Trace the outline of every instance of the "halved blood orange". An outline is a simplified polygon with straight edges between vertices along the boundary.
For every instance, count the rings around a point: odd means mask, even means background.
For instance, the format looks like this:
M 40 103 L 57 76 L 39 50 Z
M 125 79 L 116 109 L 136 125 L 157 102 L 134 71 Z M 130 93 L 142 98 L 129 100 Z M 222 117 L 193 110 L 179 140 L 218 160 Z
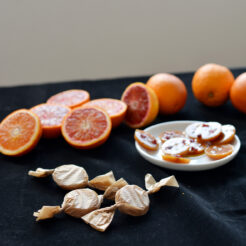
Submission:
M 13 156 L 20 156 L 29 152 L 35 147 L 39 140 L 42 134 L 42 129 L 39 118 L 34 113 L 29 110 L 24 109 L 20 109 L 15 111 L 10 114 L 1 122 L 0 127 L 0 152 L 6 155 Z
M 85 106 L 74 109 L 66 115 L 63 121 L 61 131 L 62 129 L 62 134 L 65 139 L 68 143 L 74 147 L 82 149 L 88 149 L 96 147 L 104 143 L 108 138 L 110 134 L 112 126 L 111 119 L 105 111 L 100 108 L 93 106 Z
M 51 104 L 47 104 L 43 103 L 45 104 L 40 104 L 31 108 L 30 110 L 36 114 L 39 118 L 43 129 L 43 137 L 48 138 L 53 138 L 58 137 L 61 133 L 61 127 L 62 121 L 64 118 L 71 110 L 69 107 L 60 105 Z
M 82 106 L 82 105 L 90 100 L 90 96 L 88 92 L 84 90 L 78 89 L 73 89 L 71 90 L 67 90 L 54 95 L 50 97 L 47 101 L 47 103 L 52 104 L 58 104 L 70 107 L 71 108 Z
M 131 84 L 127 87 L 123 93 L 121 100 L 126 103 L 128 107 L 125 119 L 126 124 L 131 127 L 134 128 L 140 128 L 145 126 L 149 124 L 153 121 L 154 121 L 158 113 L 159 109 L 159 104 L 158 99 L 154 91 L 150 88 L 144 84 L 140 82 L 136 82 Z
M 86 106 L 96 106 L 101 108 L 107 112 L 111 119 L 113 128 L 118 126 L 123 121 L 126 114 L 127 108 L 127 106 L 123 101 L 115 99 L 107 98 L 100 98 L 102 99 L 98 99 L 92 100 L 83 105 Z
M 232 153 L 234 148 L 233 147 L 231 144 L 225 144 L 223 145 L 214 145 L 210 146 L 205 149 L 205 154 L 211 158 L 212 159 L 221 159 L 231 154 Z
M 149 133 L 142 130 L 136 129 L 135 131 L 134 138 L 139 144 L 139 145 L 148 150 L 157 150 L 159 146 L 157 141 L 155 137 Z

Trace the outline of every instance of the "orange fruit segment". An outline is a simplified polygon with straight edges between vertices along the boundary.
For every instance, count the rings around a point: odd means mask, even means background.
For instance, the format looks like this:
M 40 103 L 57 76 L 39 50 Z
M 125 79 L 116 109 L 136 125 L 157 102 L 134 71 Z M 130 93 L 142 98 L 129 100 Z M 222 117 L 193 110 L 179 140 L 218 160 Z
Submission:
M 234 77 L 230 70 L 223 66 L 215 64 L 206 64 L 198 69 L 194 75 L 192 82 L 192 89 L 193 93 L 197 100 L 204 104 L 208 106 L 219 106 L 225 103 L 229 96 L 230 89 L 234 81 Z
M 173 130 L 168 130 L 170 131 L 165 131 L 160 134 L 159 137 L 161 141 L 162 142 L 164 143 L 166 141 L 173 138 L 181 137 L 185 137 L 184 133 L 180 131 L 176 130 L 175 131 Z
M 72 110 L 71 112 L 66 115 L 63 121 L 61 131 L 62 129 L 62 134 L 65 139 L 71 146 L 82 149 L 87 149 L 94 148 L 104 143 L 108 138 L 110 134 L 112 126 L 111 120 L 107 113 L 103 110 L 94 106 L 84 106 Z
M 32 112 L 28 110 L 24 109 L 20 109 L 15 111 L 9 115 L 1 122 L 0 127 L 0 150 L 3 154 L 11 156 L 20 156 L 29 152 L 35 147 L 39 140 L 42 134 L 42 129 L 39 118 Z
M 156 138 L 149 133 L 142 130 L 137 130 L 139 129 L 135 130 L 134 138 L 139 144 L 139 145 L 148 150 L 157 150 L 159 146 L 157 141 Z
M 144 84 L 140 82 L 137 82 L 130 84 L 125 90 L 122 95 L 122 96 L 121 100 L 126 103 L 128 107 L 127 110 L 126 114 L 125 121 L 127 125 L 133 128 L 140 128 L 145 126 L 149 124 L 153 121 L 154 121 L 158 113 L 159 107 L 158 99 L 155 93 L 152 89 L 148 87 Z
M 112 123 L 112 127 L 114 128 L 120 125 L 121 122 L 123 121 L 126 114 L 127 108 L 127 106 L 123 101 L 115 99 L 107 98 L 100 98 L 102 99 L 98 99 L 92 100 L 83 105 L 88 106 L 95 106 L 99 107 L 103 109 L 107 112 L 111 119 Z
M 216 144 L 226 144 L 232 142 L 234 139 L 236 131 L 235 127 L 233 125 L 229 125 L 229 124 L 227 125 L 223 125 L 222 128 L 222 132 L 218 139 L 217 141 L 216 139 Z
M 163 144 L 161 148 L 163 153 L 166 155 L 175 155 L 173 156 L 180 155 L 184 155 L 188 153 L 189 151 L 189 146 L 190 142 L 189 139 L 181 137 L 177 138 L 173 138 L 169 140 L 168 140 Z
M 233 152 L 233 146 L 229 144 L 224 144 L 226 145 L 213 145 L 206 148 L 205 151 L 206 155 L 210 157 L 212 159 L 221 159 L 229 155 Z
M 230 91 L 230 98 L 233 105 L 236 108 L 242 112 L 246 114 L 246 76 L 246 72 L 244 72 L 236 78 L 235 82 L 232 85 Z
M 70 108 L 65 106 L 52 104 L 41 104 L 29 109 L 33 112 L 39 117 L 42 126 L 43 132 L 43 137 L 48 138 L 54 138 L 60 136 L 61 132 L 61 128 L 62 120 L 64 119 L 65 115 L 69 113 L 71 110 Z
M 84 90 L 78 89 L 73 89 L 71 90 L 67 90 L 54 95 L 50 97 L 47 101 L 48 104 L 58 104 L 62 105 L 67 106 L 73 109 L 73 108 L 81 106 L 90 100 L 90 96 L 88 92 Z
M 220 135 L 222 131 L 222 127 L 220 123 L 216 122 L 198 122 L 190 125 L 185 129 L 185 131 L 188 137 L 193 138 L 197 138 L 198 140 L 205 141 L 212 141 L 218 138 Z
M 184 82 L 174 75 L 166 73 L 159 73 L 149 78 L 146 85 L 151 88 L 153 89 L 157 96 L 159 101 L 159 110 L 161 114 L 174 114 L 181 110 L 184 106 L 186 102 L 187 96 L 187 90 L 185 85 Z
M 186 164 L 190 163 L 190 159 L 177 156 L 169 155 L 162 155 L 162 159 L 166 161 L 175 163 Z

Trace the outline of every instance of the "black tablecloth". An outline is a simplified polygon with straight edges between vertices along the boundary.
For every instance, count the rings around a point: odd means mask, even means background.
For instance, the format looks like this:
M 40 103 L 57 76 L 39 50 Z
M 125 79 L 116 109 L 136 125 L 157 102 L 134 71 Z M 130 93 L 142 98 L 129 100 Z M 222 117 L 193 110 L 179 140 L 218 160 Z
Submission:
M 19 158 L 12 158 L 0 155 L 0 193 L 1 197 L 0 208 L 0 245 L 124 245 L 246 245 L 246 116 L 234 109 L 230 102 L 219 108 L 207 108 L 195 100 L 191 92 L 191 86 L 192 73 L 177 74 L 187 85 L 189 93 L 187 102 L 183 110 L 174 116 L 159 116 L 152 124 L 173 120 L 189 120 L 218 121 L 224 124 L 229 123 L 235 125 L 242 144 L 239 154 L 233 161 L 226 165 L 213 170 L 200 172 L 180 172 L 164 169 L 153 165 L 144 160 L 135 150 L 133 135 L 134 131 L 123 124 L 113 131 L 107 142 L 100 147 L 92 150 L 78 150 L 71 147 L 61 138 L 50 140 L 42 139 L 34 150 L 27 155 Z M 50 168 L 69 163 L 77 164 L 84 167 L 91 178 L 112 170 L 117 178 L 123 177 L 130 183 L 144 187 L 144 177 L 146 173 L 152 173 L 157 180 L 175 174 L 181 189 L 170 188 L 164 188 L 159 192 L 151 196 L 150 210 L 144 217 L 133 217 L 117 212 L 111 225 L 105 233 L 97 232 L 81 220 L 62 214 L 53 219 L 37 223 L 32 214 L 43 205 L 61 205 L 65 192 L 54 184 L 51 178 L 36 179 L 27 175 L 28 170 L 39 167 Z M 146 81 L 148 77 L 138 77 L 96 81 L 82 81 L 48 84 L 33 86 L 23 86 L 8 88 L 0 88 L 0 115 L 1 119 L 14 110 L 21 108 L 29 108 L 35 105 L 46 101 L 48 97 L 60 91 L 73 88 L 81 88 L 89 91 L 92 99 L 104 97 L 120 98 L 125 86 L 135 81 Z M 233 70 L 235 77 L 246 69 Z M 110 205 L 106 201 L 103 206 Z

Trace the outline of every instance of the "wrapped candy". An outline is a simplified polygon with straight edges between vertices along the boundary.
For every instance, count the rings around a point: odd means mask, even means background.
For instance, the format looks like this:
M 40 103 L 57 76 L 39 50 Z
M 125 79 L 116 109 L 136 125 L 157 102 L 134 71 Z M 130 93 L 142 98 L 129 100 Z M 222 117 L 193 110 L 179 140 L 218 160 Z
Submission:
M 115 210 L 118 209 L 122 212 L 129 215 L 134 216 L 141 216 L 147 213 L 149 209 L 149 194 L 155 193 L 159 191 L 162 186 L 168 186 L 179 187 L 178 183 L 173 175 L 172 176 L 162 179 L 157 183 L 151 174 L 147 174 L 145 177 L 145 184 L 147 191 L 143 189 L 136 185 L 125 185 L 116 192 L 115 199 L 115 204 L 109 207 L 97 209 L 83 216 L 82 215 L 82 220 L 93 228 L 97 230 L 102 232 L 106 230 L 110 224 L 114 216 Z
M 86 214 L 99 208 L 100 208 L 102 202 L 104 198 L 115 200 L 114 199 L 116 192 L 124 186 L 128 184 L 123 178 L 121 178 L 108 187 L 103 195 L 99 195 L 94 191 L 88 188 L 80 189 L 76 189 L 66 194 L 64 198 L 63 202 L 61 206 L 44 206 L 39 210 L 33 214 L 37 218 L 36 221 L 52 218 L 57 214 L 63 212 L 71 216 L 76 218 L 80 218 Z
M 82 167 L 71 164 L 66 164 L 68 165 L 62 165 L 54 169 L 49 169 L 37 168 L 36 171 L 30 171 L 29 170 L 28 175 L 39 178 L 43 178 L 52 175 L 52 177 L 56 184 L 62 188 L 66 190 L 72 190 L 77 189 L 84 188 L 88 186 L 100 190 L 105 191 L 108 187 L 116 182 L 112 171 L 102 175 L 100 175 L 89 181 L 89 178 L 87 173 L 85 169 Z
M 64 212 L 69 215 L 76 218 L 80 218 L 86 214 L 96 209 L 100 208 L 103 199 L 103 195 L 99 195 L 94 191 L 88 188 L 84 188 L 86 189 L 78 189 L 71 191 L 65 195 L 63 202 L 61 206 L 44 206 L 39 210 L 33 214 L 36 218 L 36 221 L 52 218 L 57 214 L 63 212 Z

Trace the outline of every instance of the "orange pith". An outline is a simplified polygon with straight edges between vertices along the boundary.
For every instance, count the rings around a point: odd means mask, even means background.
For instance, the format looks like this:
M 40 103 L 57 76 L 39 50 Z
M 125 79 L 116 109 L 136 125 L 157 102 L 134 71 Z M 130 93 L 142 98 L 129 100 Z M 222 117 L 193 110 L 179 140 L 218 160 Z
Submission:
M 84 90 L 74 89 L 70 90 L 63 91 L 52 96 L 47 100 L 47 103 L 52 104 L 58 104 L 62 105 L 67 106 L 73 109 L 73 108 L 81 106 L 90 100 L 90 96 L 88 92 Z
M 127 87 L 123 93 L 121 100 L 125 102 L 128 106 L 125 119 L 126 124 L 133 128 L 140 128 L 147 125 L 153 121 L 156 117 L 158 113 L 159 107 L 158 99 L 155 93 L 152 89 L 148 87 L 144 84 L 139 82 L 136 82 L 131 84 Z
M 62 121 L 66 114 L 72 110 L 69 107 L 60 105 L 50 104 L 40 104 L 30 109 L 33 112 L 39 117 L 43 130 L 43 137 L 48 138 L 53 138 L 58 137 L 61 133 L 61 127 Z
M 232 85 L 234 81 L 234 77 L 230 70 L 223 66 L 215 64 L 206 64 L 198 69 L 194 75 L 192 82 L 192 90 L 195 96 L 199 101 L 208 106 L 219 106 L 226 102 L 229 96 L 229 92 Z
M 13 156 L 19 156 L 27 153 L 35 147 L 38 142 L 40 138 L 42 133 L 42 129 L 39 118 L 35 114 L 28 110 L 24 109 L 20 109 L 15 111 L 9 115 L 1 122 L 0 127 L 0 150 L 3 154 Z
M 127 106 L 125 103 L 120 100 L 108 98 L 100 98 L 102 99 L 98 99 L 92 100 L 83 105 L 86 106 L 95 106 L 99 107 L 103 109 L 107 112 L 111 119 L 113 128 L 117 127 L 123 121 L 126 114 Z
M 71 145 L 77 148 L 84 149 L 88 149 L 96 147 L 104 143 L 108 138 L 110 134 L 112 126 L 111 120 L 107 113 L 103 110 L 97 107 L 93 106 L 82 106 L 71 111 L 64 119 L 62 125 L 62 134 L 66 141 Z

